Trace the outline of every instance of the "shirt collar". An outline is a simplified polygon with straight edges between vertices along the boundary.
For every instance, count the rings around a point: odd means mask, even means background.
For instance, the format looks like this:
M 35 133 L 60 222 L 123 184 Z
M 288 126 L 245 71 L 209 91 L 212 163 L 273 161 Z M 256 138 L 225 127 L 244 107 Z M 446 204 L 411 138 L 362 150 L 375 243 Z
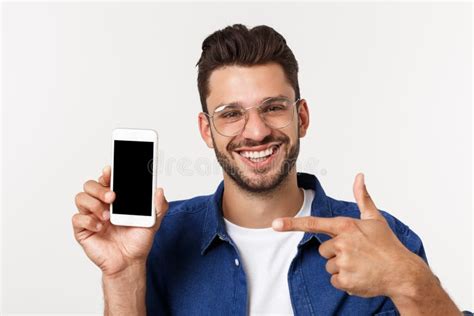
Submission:
M 204 218 L 201 245 L 201 254 L 205 254 L 211 246 L 223 241 L 233 244 L 226 231 L 222 213 L 222 199 L 224 188 L 224 181 L 221 181 L 216 191 L 210 198 Z M 311 216 L 324 217 L 333 217 L 329 201 L 319 181 L 316 176 L 311 174 L 297 172 L 297 181 L 298 187 L 305 189 L 311 189 L 315 191 L 315 195 L 311 205 Z M 298 246 L 299 247 L 304 245 L 314 238 L 321 243 L 329 239 L 329 236 L 321 233 L 305 233 Z

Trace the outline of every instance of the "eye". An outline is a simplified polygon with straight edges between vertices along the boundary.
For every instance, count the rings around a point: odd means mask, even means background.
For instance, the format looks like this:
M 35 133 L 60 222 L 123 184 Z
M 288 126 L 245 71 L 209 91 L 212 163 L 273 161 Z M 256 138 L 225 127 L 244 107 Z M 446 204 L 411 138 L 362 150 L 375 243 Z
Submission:
M 242 115 L 241 111 L 237 110 L 227 110 L 220 114 L 219 113 L 219 117 L 223 119 L 231 119 L 240 118 Z
M 273 102 L 272 103 L 264 105 L 262 109 L 262 110 L 264 113 L 284 111 L 287 107 L 285 103 Z

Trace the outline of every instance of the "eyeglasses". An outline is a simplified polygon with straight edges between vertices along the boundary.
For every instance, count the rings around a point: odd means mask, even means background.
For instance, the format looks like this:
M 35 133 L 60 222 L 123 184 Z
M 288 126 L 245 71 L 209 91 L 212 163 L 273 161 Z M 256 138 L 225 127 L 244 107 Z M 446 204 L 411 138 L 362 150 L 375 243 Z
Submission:
M 293 102 L 286 98 L 277 97 L 264 100 L 261 104 L 243 109 L 242 105 L 234 104 L 222 105 L 215 109 L 212 115 L 205 113 L 203 113 L 211 119 L 216 131 L 223 136 L 230 137 L 238 135 L 243 131 L 248 121 L 249 115 L 249 111 L 254 108 L 257 108 L 259 115 L 266 125 L 272 128 L 279 129 L 286 127 L 293 121 L 294 111 L 300 99 Z

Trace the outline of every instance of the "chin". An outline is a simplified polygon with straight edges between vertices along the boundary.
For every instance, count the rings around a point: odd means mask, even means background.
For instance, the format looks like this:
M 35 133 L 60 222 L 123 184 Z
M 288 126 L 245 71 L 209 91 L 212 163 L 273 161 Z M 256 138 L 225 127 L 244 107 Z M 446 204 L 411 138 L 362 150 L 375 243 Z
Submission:
M 276 191 L 281 185 L 284 181 L 286 179 L 287 175 L 275 175 L 274 177 L 268 178 L 270 177 L 265 177 L 265 179 L 257 179 L 246 182 L 246 185 L 239 185 L 242 187 L 247 191 L 253 193 L 268 193 Z

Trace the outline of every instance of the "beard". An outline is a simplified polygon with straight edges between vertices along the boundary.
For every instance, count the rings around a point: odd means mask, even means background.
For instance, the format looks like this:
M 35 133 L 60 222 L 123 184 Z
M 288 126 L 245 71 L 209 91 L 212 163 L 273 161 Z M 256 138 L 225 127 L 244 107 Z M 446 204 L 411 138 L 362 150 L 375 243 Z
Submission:
M 226 174 L 242 189 L 252 194 L 266 195 L 276 191 L 288 176 L 295 165 L 299 152 L 300 141 L 298 137 L 296 144 L 288 148 L 290 141 L 289 137 L 285 134 L 276 136 L 269 135 L 259 142 L 248 139 L 238 143 L 230 142 L 225 149 L 230 154 L 228 155 L 218 150 L 212 136 L 216 158 Z M 279 166 L 275 165 L 277 159 L 273 159 L 271 163 L 268 167 L 258 169 L 245 166 L 245 170 L 239 168 L 232 155 L 233 149 L 241 147 L 250 147 L 268 144 L 272 142 L 280 142 L 279 151 L 283 150 L 284 146 L 287 150 L 284 154 L 284 159 Z M 245 171 L 257 176 L 256 178 L 249 177 Z M 276 172 L 271 171 L 276 168 Z

